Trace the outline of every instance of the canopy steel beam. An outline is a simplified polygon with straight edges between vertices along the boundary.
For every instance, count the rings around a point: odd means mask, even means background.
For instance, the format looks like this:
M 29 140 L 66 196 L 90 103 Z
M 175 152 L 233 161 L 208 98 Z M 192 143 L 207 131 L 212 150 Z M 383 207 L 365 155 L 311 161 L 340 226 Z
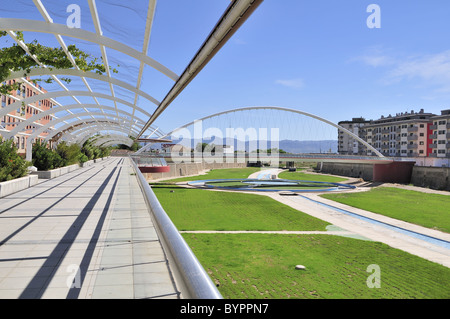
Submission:
M 212 31 L 196 54 L 187 67 L 150 118 L 137 137 L 138 138 L 142 136 L 148 128 L 186 87 L 206 65 L 231 37 L 264 0 L 233 0 Z

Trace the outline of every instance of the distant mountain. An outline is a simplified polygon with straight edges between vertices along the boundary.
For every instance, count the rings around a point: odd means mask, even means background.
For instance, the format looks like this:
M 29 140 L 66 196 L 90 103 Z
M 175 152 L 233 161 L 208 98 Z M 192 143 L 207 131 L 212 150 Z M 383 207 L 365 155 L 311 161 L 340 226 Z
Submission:
M 289 153 L 337 153 L 337 140 L 306 141 L 290 140 L 280 140 L 277 149 L 281 149 Z M 261 149 L 274 148 L 277 146 L 269 141 L 259 141 L 255 148 L 255 143 L 246 141 L 245 144 L 245 150 L 249 151 L 253 151 L 257 148 Z M 174 140 L 173 143 L 177 144 L 181 142 L 184 146 L 194 148 L 197 144 L 201 142 L 208 143 L 214 143 L 214 138 L 202 141 L 198 140 Z M 234 149 L 243 150 L 243 142 L 236 139 L 234 141 Z M 155 148 L 159 147 L 159 145 L 155 144 L 154 147 Z
M 337 140 L 332 140 L 310 141 L 286 140 L 281 140 L 279 143 L 279 148 L 289 153 L 337 153 Z

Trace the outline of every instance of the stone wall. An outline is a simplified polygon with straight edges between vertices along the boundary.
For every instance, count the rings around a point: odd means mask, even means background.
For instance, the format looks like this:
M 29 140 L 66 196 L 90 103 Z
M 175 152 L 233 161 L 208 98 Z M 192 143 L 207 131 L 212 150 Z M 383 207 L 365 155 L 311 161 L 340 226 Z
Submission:
M 165 173 L 143 173 L 144 176 L 148 181 L 153 180 L 165 179 L 181 177 L 195 175 L 197 175 L 207 170 L 213 169 L 234 168 L 238 168 L 245 167 L 248 165 L 245 163 L 183 163 L 179 164 L 168 164 L 170 167 L 170 171 Z

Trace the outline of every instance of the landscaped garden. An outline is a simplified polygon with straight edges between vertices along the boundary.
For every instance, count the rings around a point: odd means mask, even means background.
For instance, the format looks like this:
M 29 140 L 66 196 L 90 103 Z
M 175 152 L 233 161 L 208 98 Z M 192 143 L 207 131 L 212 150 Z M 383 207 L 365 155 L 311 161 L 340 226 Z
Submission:
M 446 299 L 450 298 L 450 269 L 378 242 L 367 241 L 331 235 L 289 235 L 267 234 L 191 234 L 185 233 L 183 236 L 218 288 L 224 298 L 269 298 L 273 299 L 300 298 L 391 299 L 395 298 Z M 371 288 L 376 282 L 372 280 L 371 264 L 380 267 L 379 288 Z M 299 264 L 306 266 L 305 270 L 294 269 Z
M 329 194 L 321 195 L 322 197 L 348 205 L 397 219 L 446 232 L 450 232 L 450 195 L 433 194 L 390 187 L 378 187 L 366 192 L 349 193 Z
M 326 234 L 269 234 L 245 233 L 249 230 L 289 231 L 326 230 L 328 223 L 293 209 L 263 195 L 184 188 L 173 185 L 152 185 L 153 190 L 164 208 L 189 245 L 220 291 L 225 298 L 324 298 L 366 299 L 395 298 L 441 298 L 446 299 L 450 297 L 450 269 L 443 266 L 377 242 Z M 226 170 L 217 170 L 221 173 L 213 177 L 197 176 L 197 179 L 229 178 L 240 173 L 238 169 L 228 176 Z M 374 265 L 379 268 L 379 288 L 373 288 L 373 274 L 370 267 Z M 421 207 L 433 202 L 435 198 L 425 199 L 431 194 L 426 194 L 420 200 Z M 402 196 L 391 202 L 398 207 L 403 205 Z M 191 233 L 197 230 L 211 230 L 219 233 Z M 295 265 L 305 265 L 306 270 L 296 270 Z M 242 231 L 242 233 L 220 233 L 227 230 Z M 191 176 L 183 180 L 195 180 Z M 379 197 L 381 203 L 385 197 Z
M 348 179 L 349 178 L 343 178 L 334 176 L 319 174 L 311 174 L 307 172 L 303 171 L 298 171 L 294 172 L 284 171 L 284 172 L 279 173 L 278 178 L 283 179 L 298 180 L 309 181 L 328 182 L 337 183 L 342 182 Z
M 254 167 L 247 167 L 245 168 L 241 168 L 219 169 L 213 169 L 209 171 L 205 174 L 193 176 L 176 178 L 177 179 L 172 179 L 165 181 L 168 183 L 175 183 L 180 182 L 200 180 L 215 179 L 221 179 L 244 178 L 248 178 L 248 176 L 261 170 L 260 168 Z

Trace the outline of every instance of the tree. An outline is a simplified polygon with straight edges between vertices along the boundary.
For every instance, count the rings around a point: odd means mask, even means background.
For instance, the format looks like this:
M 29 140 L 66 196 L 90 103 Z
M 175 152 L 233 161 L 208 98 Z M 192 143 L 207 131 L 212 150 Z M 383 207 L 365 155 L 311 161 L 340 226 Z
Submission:
M 38 63 L 18 44 L 15 43 L 11 46 L 0 49 L 0 83 L 10 76 L 11 72 L 23 71 L 23 77 L 27 77 L 32 68 L 40 67 Z M 50 68 L 59 68 L 64 69 L 73 68 L 73 64 L 68 58 L 63 48 L 53 48 L 42 45 L 35 40 L 30 43 L 25 43 L 29 50 L 30 54 L 36 56 L 37 60 L 44 65 Z M 97 58 L 93 57 L 79 49 L 74 45 L 69 45 L 67 49 L 73 57 L 76 64 L 79 69 L 86 72 L 90 71 L 94 71 L 100 75 L 107 71 L 103 63 L 99 63 Z M 17 82 L 11 84 L 4 84 L 0 86 L 0 93 L 7 94 L 14 90 L 20 89 L 21 83 Z M 23 33 L 19 31 L 15 32 L 17 39 L 24 42 Z M 7 36 L 7 31 L 0 31 L 0 37 Z M 63 82 L 70 83 L 70 78 L 61 78 Z M 51 84 L 52 78 L 50 77 L 44 81 Z M 42 79 L 33 79 L 32 82 L 40 81 Z M 113 72 L 117 73 L 117 69 L 112 69 Z
M 28 167 L 31 163 L 24 160 L 17 152 L 17 148 L 11 140 L 5 141 L 0 141 L 0 182 L 10 180 L 21 177 L 26 175 L 28 171 Z
M 33 144 L 32 153 L 32 159 L 33 165 L 39 170 L 45 171 L 53 169 L 64 166 L 64 161 L 58 153 L 52 150 L 47 147 L 47 143 L 38 140 Z

